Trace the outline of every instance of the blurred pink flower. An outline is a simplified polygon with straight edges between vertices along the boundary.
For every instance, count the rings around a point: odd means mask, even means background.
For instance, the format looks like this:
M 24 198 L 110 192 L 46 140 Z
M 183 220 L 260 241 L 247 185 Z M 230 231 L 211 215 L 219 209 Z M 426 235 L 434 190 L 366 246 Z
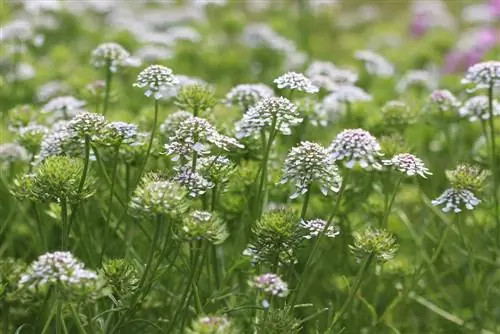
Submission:
M 419 38 L 426 34 L 430 27 L 429 19 L 426 13 L 418 13 L 413 16 L 413 19 L 410 25 L 410 35 L 415 38 Z
M 490 0 L 489 2 L 489 6 L 492 12 L 493 16 L 498 17 L 500 17 L 500 0 Z

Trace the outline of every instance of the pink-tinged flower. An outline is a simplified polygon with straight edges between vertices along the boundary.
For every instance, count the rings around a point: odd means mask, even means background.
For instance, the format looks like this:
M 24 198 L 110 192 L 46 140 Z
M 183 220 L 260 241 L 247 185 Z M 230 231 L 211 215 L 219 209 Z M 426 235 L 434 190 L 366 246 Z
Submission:
M 428 16 L 424 13 L 419 13 L 415 15 L 414 15 L 413 19 L 410 25 L 410 32 L 411 36 L 415 38 L 419 38 L 425 35 L 430 28 L 429 20 Z
M 492 13 L 494 17 L 500 17 L 500 0 L 490 0 L 489 2 L 489 6 Z

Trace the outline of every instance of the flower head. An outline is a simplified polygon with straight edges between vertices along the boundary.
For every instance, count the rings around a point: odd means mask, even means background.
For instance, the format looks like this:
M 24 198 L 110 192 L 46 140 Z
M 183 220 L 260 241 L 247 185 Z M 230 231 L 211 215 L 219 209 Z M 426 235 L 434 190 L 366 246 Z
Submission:
M 98 140 L 101 145 L 110 146 L 114 146 L 124 144 L 129 144 L 131 145 L 135 143 L 139 134 L 139 128 L 136 124 L 118 121 L 107 123 L 101 131 L 100 137 Z
M 274 96 L 274 92 L 270 87 L 266 85 L 261 83 L 255 84 L 240 84 L 232 88 L 227 94 L 225 98 L 226 103 L 231 106 L 238 106 L 245 111 L 254 106 L 258 102 L 263 99 Z
M 352 103 L 370 101 L 372 100 L 372 96 L 365 91 L 363 89 L 353 85 L 341 85 L 337 86 L 329 96 L 340 102 L 345 103 Z
M 392 259 L 395 255 L 399 247 L 395 238 L 392 234 L 385 230 L 368 228 L 361 232 L 354 234 L 354 241 L 353 245 L 350 245 L 350 249 L 355 256 L 360 259 L 366 258 L 366 257 L 371 255 L 381 262 L 385 262 Z
M 266 273 L 266 274 L 255 276 L 249 283 L 250 286 L 259 289 L 263 292 L 272 296 L 282 297 L 286 297 L 289 291 L 287 283 L 282 280 L 277 274 L 271 273 Z
M 186 111 L 180 110 L 169 115 L 165 120 L 160 126 L 160 131 L 162 135 L 166 138 L 168 138 L 174 135 L 176 130 L 179 128 L 180 124 L 189 118 L 192 117 L 192 114 Z
M 62 118 L 68 120 L 75 116 L 85 105 L 86 103 L 71 96 L 61 96 L 52 99 L 46 104 L 42 108 L 42 113 L 52 113 L 52 120 L 57 120 Z
M 289 89 L 293 91 L 297 91 L 309 93 L 311 94 L 319 92 L 319 88 L 314 85 L 307 77 L 300 73 L 292 72 L 287 72 L 274 80 L 274 84 L 275 83 L 279 89 Z
M 154 99 L 159 100 L 162 96 L 160 90 L 163 88 L 171 86 L 175 86 L 179 84 L 179 80 L 174 76 L 173 72 L 170 68 L 160 65 L 151 65 L 140 72 L 135 83 L 132 85 L 135 87 L 142 88 L 146 88 L 145 96 L 149 97 L 154 94 Z
M 19 286 L 23 288 L 34 289 L 38 289 L 42 288 L 46 289 L 51 286 L 56 286 L 60 289 L 62 289 L 68 293 L 63 295 L 73 294 L 76 292 L 82 292 L 88 289 L 92 290 L 97 286 L 98 278 L 96 272 L 86 269 L 83 263 L 78 260 L 69 252 L 56 251 L 52 253 L 47 253 L 38 257 L 38 259 L 31 264 L 24 274 L 20 277 Z
M 196 319 L 192 322 L 191 328 L 187 329 L 186 334 L 231 334 L 236 333 L 230 321 L 224 316 L 201 316 Z
M 342 180 L 337 167 L 325 148 L 316 143 L 305 141 L 292 149 L 286 158 L 283 170 L 283 176 L 280 182 L 283 184 L 292 181 L 295 185 L 296 191 L 290 197 L 295 198 L 308 192 L 311 185 L 314 181 L 318 182 L 324 195 L 326 195 L 330 192 L 337 192 L 339 191 Z
M 498 86 L 500 85 L 500 61 L 486 61 L 484 62 L 478 63 L 469 67 L 462 81 L 463 84 L 470 84 L 475 86 L 475 89 L 479 89 L 491 87 Z
M 5 144 L 0 144 L 0 162 L 5 162 L 24 161 L 28 159 L 28 153 L 24 147 L 19 144 L 15 143 L 3 143 Z
M 328 222 L 322 219 L 313 219 L 308 221 L 302 220 L 300 226 L 307 231 L 303 238 L 307 239 L 311 239 L 320 236 L 323 232 L 327 238 L 334 238 L 340 234 L 340 230 L 336 225 L 332 224 L 326 228 Z
M 202 195 L 206 193 L 210 189 L 214 187 L 214 184 L 196 171 L 192 171 L 191 166 L 187 165 L 184 165 L 177 174 L 172 178 L 176 181 L 181 185 L 186 188 L 189 196 L 194 198 Z
M 430 101 L 436 105 L 441 111 L 446 111 L 455 109 L 459 107 L 460 103 L 456 97 L 448 90 L 435 90 L 430 96 Z
M 432 175 L 425 165 L 422 160 L 409 153 L 404 153 L 395 155 L 392 159 L 388 160 L 383 160 L 383 164 L 387 166 L 391 166 L 406 175 L 411 176 L 418 175 L 426 179 L 427 175 Z
M 345 167 L 352 168 L 357 164 L 358 164 L 365 169 L 371 168 L 380 169 L 381 165 L 378 160 L 378 157 L 382 155 L 380 145 L 375 137 L 374 137 L 368 132 L 362 129 L 347 129 L 339 133 L 328 148 L 334 161 L 344 161 Z
M 22 146 L 30 153 L 34 155 L 38 152 L 41 146 L 41 143 L 44 137 L 49 131 L 47 127 L 35 123 L 31 123 L 26 126 L 20 128 L 17 134 L 16 141 L 18 143 Z
M 81 137 L 87 136 L 91 138 L 95 137 L 101 129 L 103 127 L 106 125 L 106 120 L 102 115 L 85 111 L 80 111 L 70 120 L 68 124 L 68 128 L 73 131 Z
M 379 54 L 373 51 L 369 50 L 360 50 L 355 53 L 355 58 L 363 62 L 368 73 L 378 76 L 383 77 L 390 77 L 394 75 L 395 71 L 394 66 L 385 58 Z
M 227 239 L 228 235 L 227 227 L 219 217 L 211 212 L 195 210 L 188 215 L 183 221 L 181 232 L 184 237 L 193 240 L 207 240 L 216 245 L 223 243 Z
M 480 204 L 481 200 L 476 197 L 473 192 L 467 189 L 461 189 L 449 188 L 443 192 L 440 196 L 432 201 L 432 204 L 436 206 L 443 205 L 442 212 L 448 212 L 452 211 L 455 213 L 460 213 L 464 207 L 469 210 L 473 210 L 476 206 Z
M 108 67 L 112 72 L 116 72 L 119 67 L 125 65 L 127 60 L 130 56 L 129 52 L 122 46 L 117 43 L 110 42 L 101 44 L 95 49 L 93 51 L 91 55 L 91 64 L 96 68 Z
M 489 98 L 483 95 L 479 95 L 471 98 L 464 102 L 462 106 L 458 110 L 458 112 L 461 117 L 468 118 L 468 120 L 472 122 L 477 120 L 484 121 L 490 119 L 489 106 Z M 493 111 L 492 109 L 493 116 L 500 116 L 500 104 L 497 100 L 493 100 L 492 103 Z
M 290 127 L 300 124 L 302 120 L 296 106 L 292 102 L 285 98 L 281 97 L 269 97 L 261 100 L 253 107 L 248 110 L 243 116 L 243 117 L 236 125 L 237 138 L 248 137 L 260 133 L 261 130 L 266 130 L 271 129 L 271 131 L 277 130 L 283 134 L 288 135 L 291 133 Z
M 482 191 L 485 182 L 490 173 L 489 171 L 481 169 L 480 167 L 473 165 L 464 164 L 460 164 L 453 170 L 447 170 L 445 173 L 448 180 L 454 189 L 466 189 L 472 191 Z

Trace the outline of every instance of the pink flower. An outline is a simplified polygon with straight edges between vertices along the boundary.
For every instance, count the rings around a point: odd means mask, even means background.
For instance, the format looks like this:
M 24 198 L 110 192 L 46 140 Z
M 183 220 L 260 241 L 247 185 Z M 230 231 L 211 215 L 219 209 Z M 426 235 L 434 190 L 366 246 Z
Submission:
M 423 36 L 427 33 L 430 28 L 429 19 L 425 12 L 423 13 L 419 13 L 415 14 L 411 23 L 410 28 L 410 35 L 415 38 L 419 38 Z
M 489 2 L 489 6 L 492 12 L 493 16 L 498 17 L 500 17 L 500 0 L 490 0 Z

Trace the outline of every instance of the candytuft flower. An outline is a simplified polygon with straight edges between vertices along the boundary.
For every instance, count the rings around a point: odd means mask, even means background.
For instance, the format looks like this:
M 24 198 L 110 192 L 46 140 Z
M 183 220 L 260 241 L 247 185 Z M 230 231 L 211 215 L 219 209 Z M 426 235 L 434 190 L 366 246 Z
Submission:
M 373 97 L 365 91 L 363 89 L 353 85 L 341 85 L 337 86 L 329 96 L 334 99 L 340 102 L 345 103 L 351 103 L 371 101 Z
M 291 134 L 291 130 L 290 127 L 300 124 L 302 120 L 296 106 L 292 102 L 285 98 L 281 97 L 270 97 L 261 100 L 253 107 L 248 110 L 243 116 L 241 120 L 236 123 L 236 138 L 248 137 L 260 133 L 261 130 L 265 130 L 278 131 L 285 135 Z
M 210 189 L 214 187 L 214 184 L 208 180 L 196 171 L 192 171 L 191 166 L 189 165 L 184 165 L 178 173 L 174 176 L 173 180 L 178 182 L 181 185 L 186 188 L 188 192 L 188 196 L 195 198 L 200 196 L 206 193 Z
M 81 137 L 87 136 L 91 138 L 95 137 L 99 132 L 106 124 L 106 120 L 102 115 L 85 111 L 80 111 L 69 121 L 68 126 L 69 131 L 73 131 Z
M 473 90 L 481 89 L 486 88 L 498 86 L 500 85 L 500 61 L 487 61 L 478 63 L 469 67 L 463 79 L 462 80 L 462 84 L 469 84 L 475 86 Z
M 237 332 L 232 325 L 228 318 L 224 316 L 201 316 L 194 320 L 190 328 L 186 330 L 186 334 L 232 334 Z
M 161 89 L 167 87 L 171 86 L 175 86 L 179 84 L 179 80 L 174 76 L 173 72 L 170 68 L 160 65 L 151 65 L 140 72 L 135 83 L 132 85 L 135 87 L 142 88 L 146 88 L 145 96 L 149 97 L 153 94 L 154 99 L 158 100 L 163 97 L 160 92 Z
M 265 98 L 268 98 L 274 96 L 274 92 L 270 87 L 266 85 L 261 83 L 255 84 L 240 84 L 232 88 L 227 94 L 225 98 L 226 104 L 230 106 L 238 106 L 246 112 L 249 108 L 253 107 L 256 103 Z
M 28 153 L 24 147 L 16 143 L 3 143 L 5 144 L 0 144 L 0 162 L 5 162 L 24 161 L 28 159 Z
M 91 64 L 96 68 L 110 67 L 109 68 L 111 72 L 116 72 L 119 67 L 126 65 L 127 60 L 130 58 L 130 54 L 124 47 L 117 43 L 112 42 L 100 44 L 97 48 L 92 51 L 91 58 Z
M 418 175 L 426 179 L 427 175 L 432 175 L 425 165 L 422 160 L 409 153 L 404 153 L 395 155 L 392 159 L 388 160 L 383 160 L 383 164 L 386 166 L 391 166 L 406 175 L 411 176 Z
M 312 94 L 318 92 L 319 88 L 314 85 L 307 77 L 300 73 L 292 72 L 287 72 L 274 80 L 273 82 L 276 84 L 279 89 L 289 89 L 293 91 L 298 91 Z
M 52 120 L 58 120 L 62 118 L 68 120 L 75 116 L 81 109 L 85 106 L 86 102 L 77 99 L 71 96 L 61 96 L 52 99 L 46 104 L 42 108 L 42 113 L 52 113 Z
M 460 103 L 456 97 L 448 90 L 435 90 L 430 96 L 430 101 L 436 105 L 442 111 L 446 111 L 455 109 L 459 107 Z
M 378 76 L 383 77 L 389 77 L 393 76 L 395 72 L 394 67 L 386 58 L 375 52 L 371 50 L 361 50 L 356 52 L 354 57 L 359 60 L 363 62 L 368 73 Z
M 285 164 L 283 170 L 283 176 L 280 183 L 284 184 L 291 181 L 295 186 L 296 190 L 289 198 L 295 198 L 308 192 L 313 182 L 317 181 L 320 184 L 322 193 L 326 196 L 329 192 L 337 192 L 339 191 L 342 180 L 337 167 L 325 148 L 316 143 L 306 141 L 291 149 L 285 160 Z
M 331 223 L 326 230 L 325 228 L 327 225 L 327 221 L 320 219 L 313 219 L 308 221 L 302 220 L 300 226 L 306 230 L 308 230 L 304 236 L 305 239 L 311 239 L 320 235 L 324 233 L 326 237 L 330 238 L 334 238 L 340 234 L 340 229 L 335 225 Z
M 468 120 L 472 122 L 477 120 L 484 121 L 490 119 L 489 108 L 489 97 L 482 95 L 478 96 L 475 96 L 465 101 L 463 105 L 458 110 L 458 112 L 461 117 L 468 118 Z M 496 100 L 492 100 L 493 108 L 493 116 L 500 116 L 500 103 Z
M 442 212 L 448 212 L 453 211 L 454 213 L 458 213 L 462 212 L 464 206 L 467 210 L 473 210 L 476 206 L 480 204 L 481 200 L 476 197 L 473 192 L 467 189 L 461 189 L 449 188 L 442 193 L 438 198 L 432 200 L 432 204 L 436 206 L 443 205 Z
M 101 131 L 101 134 L 98 140 L 101 145 L 108 146 L 114 146 L 124 144 L 131 144 L 135 143 L 139 134 L 139 128 L 136 124 L 118 121 L 107 123 Z
M 339 133 L 328 148 L 332 158 L 336 161 L 343 161 L 345 166 L 348 168 L 353 168 L 356 164 L 365 169 L 373 168 L 378 169 L 382 167 L 378 159 L 382 154 L 380 145 L 375 137 L 374 137 L 368 132 L 362 129 L 347 129 Z
M 180 125 L 183 122 L 189 118 L 192 117 L 192 114 L 186 111 L 180 110 L 169 115 L 165 120 L 160 126 L 160 131 L 163 136 L 168 139 L 169 137 L 173 136 Z
M 282 297 L 286 297 L 289 292 L 287 283 L 282 280 L 277 274 L 271 273 L 267 273 L 262 275 L 254 277 L 249 283 L 250 286 L 259 289 L 263 292 L 272 296 Z

